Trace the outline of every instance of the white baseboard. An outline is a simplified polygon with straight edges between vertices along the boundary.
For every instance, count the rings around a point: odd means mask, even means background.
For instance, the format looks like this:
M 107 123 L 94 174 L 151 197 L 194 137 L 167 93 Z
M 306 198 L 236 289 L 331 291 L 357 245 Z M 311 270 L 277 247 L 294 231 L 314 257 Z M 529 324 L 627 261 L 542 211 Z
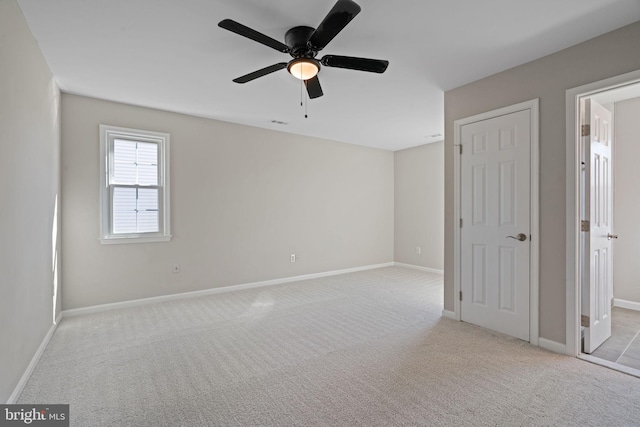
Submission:
M 457 320 L 455 313 L 455 312 L 447 310 L 443 310 L 442 312 L 442 316 L 450 319 Z
M 614 298 L 614 307 L 618 307 L 633 310 L 640 311 L 640 303 L 631 301 Z
M 433 273 L 440 274 L 444 274 L 444 271 L 440 269 L 436 269 L 432 268 L 419 266 L 408 264 L 396 262 L 392 264 L 397 267 L 409 268 L 411 269 L 423 271 Z
M 8 404 L 12 404 L 16 402 L 23 389 L 33 372 L 42 355 L 55 331 L 63 316 L 61 312 L 56 319 L 55 323 L 50 328 L 30 362 L 18 383 L 6 403 Z
M 556 353 L 563 354 L 567 354 L 567 349 L 566 344 L 559 343 L 557 342 L 540 337 L 538 340 L 538 346 L 549 351 Z
M 66 310 L 63 311 L 63 317 L 69 317 L 106 311 L 110 310 L 143 305 L 157 302 L 203 296 L 241 290 L 263 287 L 300 281 L 349 273 L 375 269 L 394 266 L 393 262 L 378 264 L 325 272 L 296 276 L 285 278 L 242 284 L 174 294 L 125 301 Z

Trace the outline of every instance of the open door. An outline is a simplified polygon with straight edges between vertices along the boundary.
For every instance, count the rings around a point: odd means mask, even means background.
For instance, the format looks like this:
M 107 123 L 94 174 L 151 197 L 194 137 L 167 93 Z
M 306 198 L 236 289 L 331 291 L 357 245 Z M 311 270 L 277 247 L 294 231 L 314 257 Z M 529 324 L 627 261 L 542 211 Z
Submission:
M 583 123 L 582 127 L 584 162 L 584 206 L 582 226 L 583 236 L 583 275 L 584 279 L 583 294 L 582 325 L 585 329 L 583 352 L 591 353 L 611 336 L 611 305 L 613 293 L 612 280 L 613 276 L 611 242 L 613 205 L 612 194 L 612 113 L 592 99 L 585 99 L 583 106 Z

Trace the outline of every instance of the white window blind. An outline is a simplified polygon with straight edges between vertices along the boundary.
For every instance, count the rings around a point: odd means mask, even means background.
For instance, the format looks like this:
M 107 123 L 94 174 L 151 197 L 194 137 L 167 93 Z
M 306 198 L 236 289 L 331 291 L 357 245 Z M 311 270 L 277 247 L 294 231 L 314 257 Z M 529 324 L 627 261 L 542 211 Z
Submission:
M 110 179 L 112 187 L 112 214 L 113 234 L 150 233 L 160 232 L 159 217 L 158 164 L 158 144 L 154 143 L 115 139 L 113 143 L 113 165 Z

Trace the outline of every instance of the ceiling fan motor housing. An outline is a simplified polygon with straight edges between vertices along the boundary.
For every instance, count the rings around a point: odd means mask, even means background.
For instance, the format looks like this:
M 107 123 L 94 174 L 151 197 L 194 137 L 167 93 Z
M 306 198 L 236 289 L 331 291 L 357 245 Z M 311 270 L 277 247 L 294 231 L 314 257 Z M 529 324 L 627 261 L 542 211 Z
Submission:
M 290 49 L 290 53 L 292 57 L 297 58 L 305 57 L 308 58 L 314 58 L 317 54 L 318 50 L 311 47 L 308 42 L 315 29 L 311 27 L 303 26 L 296 26 L 287 31 L 285 35 L 285 43 Z

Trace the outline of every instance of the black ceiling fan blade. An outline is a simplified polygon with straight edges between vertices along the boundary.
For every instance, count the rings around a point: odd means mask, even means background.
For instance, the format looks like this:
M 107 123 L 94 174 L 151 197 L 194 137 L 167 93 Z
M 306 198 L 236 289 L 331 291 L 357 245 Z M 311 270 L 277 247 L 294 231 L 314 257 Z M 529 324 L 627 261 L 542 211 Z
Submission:
M 311 36 L 309 40 L 310 44 L 317 50 L 321 50 L 358 14 L 361 10 L 360 6 L 351 0 L 338 0 L 331 10 L 317 28 Z
M 322 65 L 330 67 L 342 68 L 363 71 L 378 73 L 384 73 L 388 67 L 389 61 L 383 60 L 334 55 L 326 55 L 320 61 Z
M 304 81 L 310 99 L 314 99 L 323 96 L 323 92 L 317 75 L 312 78 Z
M 284 62 L 278 63 L 264 68 L 242 76 L 232 80 L 237 83 L 246 83 L 253 80 L 258 78 L 269 74 L 282 69 L 286 68 L 288 64 Z
M 230 19 L 224 19 L 218 23 L 218 26 L 222 28 L 230 31 L 265 45 L 281 52 L 285 53 L 289 53 L 289 47 L 283 43 L 237 22 Z

